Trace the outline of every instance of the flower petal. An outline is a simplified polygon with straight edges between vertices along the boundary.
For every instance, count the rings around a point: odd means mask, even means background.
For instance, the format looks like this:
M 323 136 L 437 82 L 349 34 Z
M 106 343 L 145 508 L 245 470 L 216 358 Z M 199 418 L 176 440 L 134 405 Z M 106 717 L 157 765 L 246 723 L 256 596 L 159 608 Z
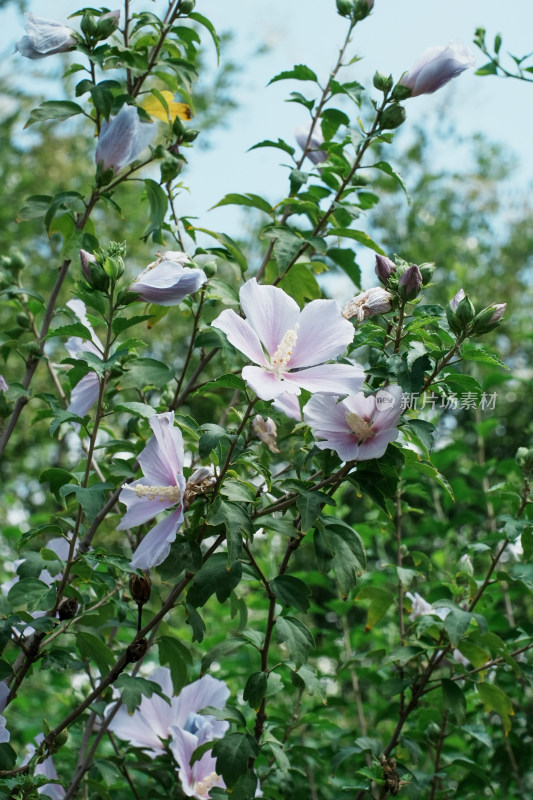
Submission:
M 273 403 L 273 407 L 280 411 L 290 418 L 291 418 L 300 422 L 302 418 L 299 402 L 296 395 L 285 392 L 276 398 Z
M 359 445 L 359 453 L 357 457 L 357 461 L 379 458 L 383 456 L 389 443 L 393 441 L 398 437 L 399 431 L 395 428 L 387 428 Z
M 207 278 L 203 270 L 190 268 L 170 260 L 164 260 L 156 266 L 148 269 L 141 273 L 135 282 L 130 285 L 129 290 L 138 293 L 142 300 L 164 306 L 171 306 L 179 304 L 186 296 L 195 292 L 204 284 Z
M 181 691 L 178 697 L 178 707 L 175 724 L 183 728 L 190 713 L 196 713 L 209 706 L 221 709 L 225 706 L 226 702 L 230 695 L 229 689 L 224 681 L 216 679 L 209 675 L 204 675 L 203 677 L 184 687 Z M 206 720 L 214 718 L 206 716 Z
M 322 432 L 333 433 L 346 432 L 350 433 L 351 430 L 346 419 L 346 408 L 343 403 L 338 402 L 338 397 L 325 394 L 316 394 L 308 401 L 303 410 L 304 422 L 315 430 Z
M 294 330 L 300 318 L 300 310 L 296 301 L 280 288 L 267 285 L 259 285 L 254 277 L 245 283 L 241 288 L 239 296 L 242 309 L 248 322 L 266 348 L 267 352 L 271 356 L 275 353 L 284 336 L 288 330 Z M 258 363 L 266 362 L 253 359 Z
M 242 377 L 259 397 L 264 400 L 272 400 L 285 393 L 300 394 L 299 386 L 291 385 L 281 378 L 277 378 L 275 374 L 263 368 L 254 366 L 247 366 L 242 371 Z
M 84 417 L 96 402 L 99 394 L 99 383 L 98 376 L 93 371 L 83 376 L 79 382 L 74 387 L 71 392 L 70 402 L 67 408 L 68 411 L 77 415 L 80 417 Z
M 171 543 L 175 540 L 176 535 L 180 525 L 184 518 L 182 506 L 179 506 L 176 510 L 167 516 L 146 534 L 141 543 L 134 553 L 130 563 L 133 568 L 148 569 L 162 563 L 168 555 Z
M 288 365 L 290 369 L 313 366 L 334 358 L 341 354 L 353 340 L 354 330 L 353 324 L 344 318 L 338 305 L 335 300 L 314 300 L 305 307 L 300 315 L 299 322 L 298 336 Z
M 150 480 L 154 485 L 167 486 L 178 485 L 177 476 L 182 473 L 184 457 L 183 437 L 179 428 L 174 425 L 174 411 L 152 416 L 149 422 L 154 434 L 138 457 L 144 476 Z
M 123 503 L 127 507 L 127 511 L 117 526 L 116 530 L 124 530 L 129 528 L 138 526 L 151 519 L 161 512 L 175 505 L 175 501 L 163 498 L 151 499 L 147 496 L 139 496 L 135 491 L 135 486 L 154 486 L 152 481 L 144 477 L 129 484 L 125 485 L 119 496 L 119 502 Z M 183 488 L 185 484 L 183 480 Z
M 295 393 L 288 385 L 292 384 L 312 392 L 321 392 L 331 394 L 345 394 L 359 391 L 364 381 L 364 370 L 358 365 L 334 364 L 324 364 L 298 371 L 283 374 L 283 390 Z
M 229 342 L 252 361 L 260 365 L 266 365 L 267 363 L 259 338 L 248 322 L 238 315 L 231 309 L 226 309 L 211 323 L 212 327 L 218 328 L 225 333 Z

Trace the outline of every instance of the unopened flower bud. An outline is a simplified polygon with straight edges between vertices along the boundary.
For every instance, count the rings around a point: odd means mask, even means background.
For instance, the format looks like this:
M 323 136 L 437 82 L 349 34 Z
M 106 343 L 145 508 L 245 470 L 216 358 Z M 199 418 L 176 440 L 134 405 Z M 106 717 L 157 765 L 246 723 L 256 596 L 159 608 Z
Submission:
M 455 311 L 455 315 L 460 325 L 465 329 L 475 316 L 475 308 L 466 294 L 459 302 Z
M 8 384 L 5 379 L 1 374 L 0 377 L 0 392 L 7 392 L 9 388 Z
M 419 265 L 419 269 L 422 276 L 423 285 L 426 286 L 430 282 L 435 270 L 436 266 L 434 263 L 426 263 Z
M 195 4 L 195 0 L 182 0 L 180 7 L 180 15 L 189 14 L 194 10 Z
M 375 261 L 375 272 L 380 281 L 386 286 L 391 275 L 396 272 L 396 265 L 388 258 L 382 255 L 376 254 Z
M 148 643 L 145 637 L 129 645 L 126 651 L 126 655 L 128 663 L 134 663 L 138 661 L 143 658 L 147 651 L 148 647 Z
M 252 428 L 255 434 L 267 447 L 272 453 L 279 453 L 280 451 L 277 447 L 277 429 L 274 421 L 270 418 L 264 419 L 262 416 L 258 415 L 253 419 Z
M 352 0 L 336 0 L 337 11 L 341 16 L 348 17 L 350 16 L 353 9 L 353 4 Z
M 74 597 L 69 597 L 64 599 L 61 603 L 58 608 L 58 616 L 60 621 L 68 620 L 74 618 L 77 612 L 78 608 L 78 600 Z
M 381 128 L 386 129 L 393 129 L 399 127 L 406 120 L 406 113 L 404 107 L 396 103 L 385 108 L 381 116 Z
M 434 92 L 468 68 L 474 66 L 474 57 L 471 51 L 463 45 L 459 40 L 446 46 L 431 47 L 420 57 L 411 70 L 403 75 L 400 83 L 411 90 L 411 96 Z
M 108 12 L 100 16 L 96 24 L 95 37 L 100 40 L 108 38 L 118 27 L 120 19 L 120 10 L 116 10 L 111 12 Z
M 533 448 L 528 448 L 523 446 L 518 448 L 515 458 L 517 463 L 522 470 L 525 475 L 530 475 L 533 471 Z
M 472 333 L 478 335 L 486 333 L 492 330 L 498 326 L 506 309 L 506 303 L 502 304 L 495 304 L 484 309 L 476 315 L 472 325 Z
M 54 54 L 69 51 L 76 43 L 76 38 L 73 31 L 59 22 L 38 17 L 30 13 L 26 17 L 26 35 L 16 44 L 15 48 L 22 56 L 32 59 L 40 59 Z
M 131 574 L 129 581 L 129 587 L 132 598 L 138 605 L 144 605 L 150 598 L 152 583 L 151 578 L 145 575 Z
M 423 284 L 422 276 L 417 265 L 412 265 L 403 272 L 400 278 L 398 286 L 400 297 L 404 300 L 410 301 L 417 297 Z
M 393 83 L 393 79 L 392 75 L 386 76 L 380 72 L 376 71 L 373 77 L 373 84 L 375 88 L 379 91 L 385 92 L 389 92 L 392 87 Z
M 370 317 L 389 312 L 392 308 L 392 295 L 386 290 L 380 287 L 373 287 L 356 296 L 346 304 L 342 310 L 342 314 L 347 320 L 356 317 L 360 323 L 365 319 Z
M 461 288 L 450 301 L 449 305 L 450 305 L 451 309 L 454 313 L 457 309 L 459 302 L 465 297 L 465 293 L 463 288 Z

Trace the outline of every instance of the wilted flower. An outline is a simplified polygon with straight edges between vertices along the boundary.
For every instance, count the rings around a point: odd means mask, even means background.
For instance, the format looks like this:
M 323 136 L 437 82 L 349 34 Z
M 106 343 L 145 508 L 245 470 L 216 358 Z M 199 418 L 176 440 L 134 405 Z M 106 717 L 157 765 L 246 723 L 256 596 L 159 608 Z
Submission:
M 379 458 L 384 454 L 389 442 L 394 441 L 398 435 L 397 425 L 402 413 L 402 389 L 398 386 L 392 385 L 366 398 L 362 392 L 347 397 L 339 403 L 339 398 L 331 395 L 317 394 L 312 397 L 303 409 L 304 420 L 310 427 L 317 441 L 316 446 L 321 449 L 333 449 L 343 461 L 364 460 Z
M 129 287 L 129 291 L 137 293 L 144 301 L 163 306 L 171 306 L 179 304 L 186 296 L 195 292 L 204 284 L 207 278 L 203 270 L 186 266 L 187 263 L 192 264 L 187 254 L 176 251 L 167 251 L 161 255 L 145 269 Z
M 264 419 L 261 415 L 256 415 L 253 420 L 252 424 L 252 428 L 255 434 L 267 447 L 272 453 L 279 453 L 280 451 L 277 447 L 277 429 L 274 421 L 270 418 Z
M 216 479 L 211 470 L 206 467 L 200 467 L 192 474 L 186 484 L 183 502 L 185 510 L 190 505 L 197 496 L 207 493 L 216 483 Z
M 342 314 L 347 320 L 356 317 L 360 323 L 365 319 L 373 316 L 389 312 L 392 308 L 391 304 L 392 296 L 388 291 L 380 287 L 375 287 L 369 289 L 358 295 L 351 300 L 343 307 Z
M 140 525 L 168 508 L 175 508 L 172 512 L 147 533 L 133 555 L 131 563 L 132 567 L 146 570 L 163 562 L 167 556 L 183 519 L 183 509 L 182 500 L 185 488 L 185 481 L 182 470 L 184 458 L 182 433 L 174 424 L 174 411 L 151 416 L 149 422 L 154 434 L 138 457 L 138 461 L 143 471 L 144 477 L 124 486 L 118 500 L 127 506 L 127 510 L 116 529 L 121 530 Z
M 83 352 L 90 352 L 102 359 L 104 347 L 91 325 L 87 317 L 85 304 L 79 299 L 75 298 L 68 301 L 66 305 L 73 311 L 83 325 L 88 329 L 92 341 L 88 341 L 79 337 L 72 337 L 67 340 L 65 346 L 71 357 L 77 359 L 82 357 Z M 97 400 L 99 392 L 99 381 L 96 372 L 89 372 L 72 388 L 69 406 L 67 410 L 81 417 L 85 415 Z
M 386 286 L 390 277 L 397 269 L 395 264 L 388 258 L 379 254 L 376 254 L 375 261 L 375 272 L 380 281 Z
M 116 173 L 125 166 L 133 162 L 144 149 L 150 144 L 156 133 L 156 127 L 149 123 L 141 123 L 136 107 L 130 105 L 124 105 L 116 116 L 102 122 L 95 157 L 96 165 L 101 164 L 103 170 L 112 169 Z
M 401 77 L 400 84 L 411 89 L 411 97 L 417 96 L 421 94 L 432 93 L 468 68 L 474 66 L 474 57 L 472 52 L 459 41 L 455 41 L 445 46 L 432 47 L 426 50 L 410 70 Z
M 173 695 L 172 685 L 169 668 L 158 668 L 152 674 L 149 679 L 159 684 L 164 694 L 170 699 L 170 704 L 154 693 L 150 698 L 143 696 L 141 703 L 131 716 L 123 706 L 109 723 L 109 729 L 122 739 L 129 742 L 134 746 L 143 748 L 152 758 L 164 752 L 164 742 L 170 739 L 169 746 L 179 768 L 179 776 L 184 794 L 206 800 L 209 796 L 209 789 L 215 786 L 224 786 L 222 779 L 215 773 L 215 760 L 209 750 L 191 766 L 190 761 L 193 751 L 205 742 L 221 738 L 230 726 L 224 721 L 218 721 L 211 715 L 199 715 L 200 711 L 208 706 L 223 709 L 229 696 L 229 690 L 224 682 L 207 675 L 183 688 L 177 697 Z
M 361 387 L 364 375 L 362 367 L 343 364 L 323 364 L 326 360 L 336 358 L 353 340 L 354 332 L 353 325 L 343 318 L 337 303 L 332 300 L 314 300 L 301 311 L 295 301 L 280 288 L 260 284 L 253 277 L 240 288 L 240 300 L 246 319 L 241 318 L 233 310 L 225 309 L 211 325 L 224 332 L 231 344 L 260 366 L 245 366 L 241 375 L 262 400 L 271 400 L 286 392 L 298 395 L 302 388 L 312 392 L 355 392 Z
M 423 280 L 422 275 L 417 265 L 412 265 L 403 272 L 399 280 L 398 287 L 400 297 L 405 300 L 412 300 L 418 295 L 423 284 Z
M 315 127 L 309 140 L 309 128 L 301 127 L 295 128 L 295 137 L 298 144 L 304 153 L 306 157 L 308 157 L 312 163 L 316 165 L 327 160 L 327 153 L 319 148 L 324 142 L 324 138 L 319 128 Z
M 411 621 L 423 615 L 433 614 L 443 621 L 449 613 L 451 609 L 444 607 L 436 607 L 428 602 L 417 592 L 414 593 L 406 592 L 406 597 L 412 602 L 412 610 L 408 617 Z
M 26 17 L 26 35 L 16 44 L 15 48 L 22 56 L 32 59 L 39 59 L 54 54 L 70 50 L 76 43 L 76 39 L 72 30 L 59 22 L 38 17 L 30 13 Z

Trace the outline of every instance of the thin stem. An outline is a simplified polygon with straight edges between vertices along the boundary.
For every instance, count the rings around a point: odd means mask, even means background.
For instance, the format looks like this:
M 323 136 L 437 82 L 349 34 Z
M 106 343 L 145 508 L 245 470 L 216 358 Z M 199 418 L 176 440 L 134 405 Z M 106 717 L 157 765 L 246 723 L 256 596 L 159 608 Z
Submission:
M 447 723 L 450 710 L 446 709 L 443 715 L 440 732 L 435 755 L 434 774 L 431 783 L 431 790 L 429 800 L 435 800 L 435 796 L 438 788 L 441 781 L 437 774 L 440 768 L 440 761 L 443 747 L 446 736 Z
M 193 326 L 190 337 L 188 349 L 182 369 L 180 377 L 178 381 L 173 401 L 169 407 L 171 410 L 176 408 L 185 376 L 188 367 L 193 353 L 196 336 L 200 321 L 202 309 L 205 297 L 205 291 L 200 291 L 200 297 L 197 310 L 194 316 Z

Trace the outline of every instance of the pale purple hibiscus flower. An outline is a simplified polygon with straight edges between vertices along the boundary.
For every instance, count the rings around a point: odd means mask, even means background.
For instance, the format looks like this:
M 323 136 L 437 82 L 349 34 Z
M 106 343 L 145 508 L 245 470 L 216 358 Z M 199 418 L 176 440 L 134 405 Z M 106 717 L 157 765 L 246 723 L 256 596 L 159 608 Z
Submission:
M 283 393 L 276 398 L 273 403 L 273 407 L 280 411 L 290 418 L 300 422 L 302 421 L 302 416 L 299 402 L 297 396 L 287 393 Z
M 59 22 L 38 17 L 28 12 L 25 25 L 26 33 L 15 46 L 15 50 L 25 57 L 32 59 L 40 59 L 53 54 L 60 53 L 70 50 L 77 43 L 73 30 Z
M 169 739 L 169 748 L 178 766 L 180 780 L 184 794 L 206 800 L 209 796 L 209 790 L 214 786 L 224 787 L 223 779 L 216 773 L 216 762 L 209 750 L 191 766 L 190 762 L 193 751 L 206 742 L 223 737 L 229 726 L 226 721 L 220 721 L 211 715 L 200 715 L 200 711 L 208 706 L 223 709 L 229 696 L 229 689 L 224 682 L 207 675 L 183 688 L 177 697 L 173 695 L 170 671 L 166 668 L 157 668 L 150 676 L 150 680 L 158 683 L 165 695 L 170 699 L 170 704 L 154 693 L 150 698 L 144 696 L 138 709 L 131 715 L 122 706 L 109 725 L 109 729 L 122 739 L 145 750 L 152 759 L 165 752 L 165 742 Z
M 55 781 L 58 781 L 58 774 L 53 761 L 52 756 L 49 756 L 36 765 L 34 771 L 34 776 L 43 775 Z M 60 783 L 47 783 L 38 788 L 38 793 L 44 795 L 52 800 L 63 800 L 66 791 Z M 26 746 L 26 753 L 23 764 L 26 764 L 34 755 L 36 749 L 35 744 L 31 743 Z M 35 737 L 35 741 L 39 746 L 44 738 L 44 734 L 40 733 Z
M 95 157 L 96 164 L 101 164 L 103 170 L 113 169 L 115 173 L 135 160 L 139 155 L 152 141 L 156 133 L 156 126 L 149 123 L 141 123 L 136 107 L 131 105 L 124 105 L 116 116 L 102 122 Z
M 364 460 L 379 458 L 384 454 L 388 444 L 396 439 L 398 435 L 397 425 L 402 413 L 402 391 L 399 386 L 393 385 L 367 397 L 361 392 L 347 397 L 339 402 L 339 398 L 331 395 L 318 394 L 312 397 L 303 409 L 304 421 L 311 427 L 318 449 L 333 449 L 343 461 Z
M 186 296 L 195 292 L 205 283 L 207 277 L 203 270 L 187 265 L 192 263 L 189 257 L 186 253 L 175 251 L 167 251 L 161 255 L 145 269 L 129 287 L 129 291 L 137 293 L 140 298 L 148 302 L 163 306 L 171 306 L 179 304 Z
M 444 621 L 450 612 L 450 608 L 438 605 L 438 600 L 433 604 L 428 603 L 418 592 L 412 593 L 406 591 L 406 597 L 411 601 L 412 609 L 409 618 L 412 621 L 421 616 L 428 615 L 436 615 L 440 620 Z M 466 666 L 471 662 L 456 648 L 452 648 L 452 657 L 455 662 Z M 443 651 L 437 651 L 440 653 Z
M 317 125 L 309 139 L 309 127 L 297 127 L 295 130 L 295 137 L 298 144 L 306 156 L 313 164 L 317 165 L 327 160 L 328 154 L 319 148 L 324 142 L 324 138 L 320 129 Z
M 427 49 L 408 72 L 404 74 L 400 80 L 400 84 L 411 89 L 411 97 L 434 92 L 468 68 L 473 67 L 475 59 L 472 52 L 460 41 L 456 41 L 444 46 L 437 46 Z
M 181 431 L 174 424 L 174 411 L 151 416 L 149 423 L 154 433 L 138 458 L 144 477 L 124 486 L 118 500 L 127 506 L 127 511 L 117 527 L 118 531 L 137 526 L 151 519 L 164 509 L 175 508 L 172 512 L 152 528 L 145 536 L 133 555 L 131 564 L 134 568 L 147 569 L 162 563 L 168 555 L 171 545 L 184 518 L 182 502 L 186 485 L 183 473 L 184 451 Z
M 71 357 L 76 359 L 83 358 L 83 352 L 90 352 L 102 360 L 104 347 L 91 325 L 87 317 L 85 304 L 80 299 L 76 298 L 68 301 L 66 305 L 72 310 L 91 335 L 91 342 L 79 337 L 72 337 L 67 340 L 65 346 Z M 96 372 L 89 372 L 72 388 L 69 406 L 67 410 L 81 417 L 85 416 L 96 401 L 99 393 L 99 380 Z
M 304 389 L 312 392 L 347 393 L 359 391 L 365 375 L 360 365 L 322 363 L 340 355 L 353 340 L 354 328 L 342 315 L 339 307 L 334 300 L 314 300 L 301 311 L 294 299 L 277 287 L 258 284 L 254 277 L 245 283 L 240 289 L 240 302 L 246 318 L 239 317 L 233 310 L 226 309 L 211 324 L 225 333 L 229 342 L 258 366 L 246 366 L 242 371 L 242 377 L 262 400 L 271 400 L 286 392 L 297 395 Z

